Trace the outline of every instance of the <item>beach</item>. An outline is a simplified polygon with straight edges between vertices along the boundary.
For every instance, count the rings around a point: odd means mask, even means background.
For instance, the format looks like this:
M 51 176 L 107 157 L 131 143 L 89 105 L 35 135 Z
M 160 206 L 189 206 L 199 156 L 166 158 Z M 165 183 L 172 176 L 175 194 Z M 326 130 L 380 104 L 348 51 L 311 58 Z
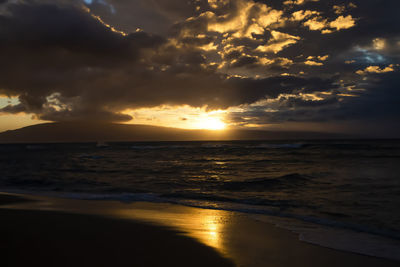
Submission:
M 76 214 L 72 215 L 64 212 L 8 209 L 1 209 L 1 246 L 3 266 L 233 266 L 230 261 L 218 255 L 216 251 L 187 237 L 180 235 L 175 231 L 166 227 L 157 226 L 119 219 L 105 218 L 99 216 Z M 2 196 L 1 202 L 21 201 L 22 199 Z
M 329 249 L 299 241 L 298 235 L 287 230 L 278 228 L 271 224 L 251 219 L 245 214 L 235 212 L 187 207 L 173 204 L 144 202 L 124 203 L 113 201 L 78 200 L 28 195 L 8 194 L 0 194 L 1 233 L 2 238 L 1 249 L 7 266 L 192 266 L 269 266 L 273 267 L 296 266 L 398 266 L 398 262 Z

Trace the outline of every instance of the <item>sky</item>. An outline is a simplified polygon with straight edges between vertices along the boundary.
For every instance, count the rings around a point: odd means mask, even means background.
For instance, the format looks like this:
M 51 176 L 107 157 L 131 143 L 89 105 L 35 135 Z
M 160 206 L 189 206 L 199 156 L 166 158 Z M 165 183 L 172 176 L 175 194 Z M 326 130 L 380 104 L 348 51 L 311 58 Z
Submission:
M 0 0 L 0 131 L 44 122 L 91 121 L 155 125 L 191 129 L 269 129 L 353 133 L 381 137 L 400 137 L 400 31 L 399 0 L 283 0 L 28 0 Z

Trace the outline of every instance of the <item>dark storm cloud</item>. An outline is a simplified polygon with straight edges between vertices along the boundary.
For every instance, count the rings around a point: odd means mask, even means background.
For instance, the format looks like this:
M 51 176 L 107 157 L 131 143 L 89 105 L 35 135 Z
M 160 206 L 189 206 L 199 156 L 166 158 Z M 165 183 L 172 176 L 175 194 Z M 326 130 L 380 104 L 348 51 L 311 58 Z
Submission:
M 105 95 L 112 92 L 112 87 L 108 88 L 101 87 L 102 79 L 112 78 L 113 72 L 128 68 L 128 66 L 137 62 L 141 49 L 158 46 L 164 41 L 159 37 L 154 37 L 142 32 L 138 32 L 125 36 L 113 31 L 94 18 L 85 9 L 78 9 L 73 6 L 64 6 L 60 7 L 55 5 L 26 3 L 9 5 L 8 10 L 9 14 L 0 17 L 0 52 L 3 63 L 0 67 L 1 74 L 0 85 L 1 91 L 8 95 L 18 95 L 21 103 L 24 107 L 26 112 L 33 112 L 45 116 L 41 112 L 52 110 L 46 107 L 49 103 L 48 99 L 52 94 L 56 94 L 66 102 L 54 103 L 68 105 L 73 108 L 78 103 L 89 106 L 88 110 L 103 110 L 104 101 L 97 99 L 99 95 Z M 12 109 L 6 108 L 4 112 Z M 60 112 L 61 116 L 66 112 Z
M 167 44 L 165 39 L 142 32 L 131 33 L 125 36 L 105 25 L 85 9 L 80 9 L 75 6 L 61 6 L 46 4 L 36 4 L 32 3 L 14 4 L 8 7 L 9 15 L 0 17 L 1 33 L 0 52 L 4 63 L 0 68 L 1 72 L 0 87 L 5 95 L 18 95 L 21 103 L 17 107 L 4 107 L 3 112 L 24 112 L 37 114 L 40 118 L 52 120 L 91 119 L 99 117 L 105 120 L 130 120 L 129 116 L 117 113 L 125 108 L 133 107 L 152 106 L 163 104 L 188 104 L 194 106 L 202 106 L 207 105 L 211 108 L 226 108 L 230 106 L 250 103 L 264 97 L 278 95 L 282 92 L 290 92 L 303 86 L 315 87 L 314 80 L 298 79 L 293 81 L 284 78 L 256 80 L 250 78 L 228 79 L 226 75 L 217 73 L 212 66 L 203 66 L 206 62 L 201 50 L 192 47 L 180 48 Z M 187 43 L 195 43 L 200 40 L 182 40 Z M 211 41 L 207 39 L 204 44 Z
M 366 90 L 361 96 L 357 97 L 341 98 L 338 91 L 327 98 L 322 100 L 308 100 L 291 96 L 281 97 L 264 105 L 249 107 L 245 112 L 231 113 L 229 120 L 237 124 L 245 125 L 248 123 L 264 125 L 267 124 L 277 124 L 285 122 L 318 123 L 328 123 L 335 125 L 345 131 L 356 133 L 371 137 L 380 137 L 384 136 L 397 137 L 400 135 L 400 129 L 399 125 L 400 111 L 399 105 L 400 101 L 400 95 L 398 91 L 400 87 L 400 81 L 397 74 L 393 73 L 388 73 L 368 84 Z
M 397 72 L 400 48 L 399 19 L 397 12 L 400 6 L 399 1 L 389 0 L 383 4 L 373 0 L 355 1 L 307 1 L 303 4 L 288 4 L 281 1 L 226 0 L 222 1 L 151 0 L 130 0 L 56 1 L 38 0 L 9 2 L 0 0 L 0 94 L 19 97 L 20 104 L 3 108 L 2 113 L 33 113 L 39 118 L 51 120 L 99 120 L 116 121 L 131 120 L 130 116 L 120 113 L 129 108 L 152 107 L 165 104 L 176 105 L 207 106 L 212 109 L 240 106 L 246 110 L 241 114 L 232 114 L 232 120 L 241 123 L 252 117 L 252 122 L 321 121 L 388 117 L 399 113 L 399 107 L 392 102 L 399 99 Z M 392 65 L 393 73 L 356 72 L 371 67 L 382 69 Z M 272 100 L 263 106 L 252 106 L 256 101 Z
M 344 15 L 351 14 L 356 20 L 356 26 L 343 31 L 322 35 L 317 31 L 310 31 L 304 27 L 297 27 L 295 24 L 287 28 L 288 33 L 301 35 L 303 40 L 295 46 L 289 47 L 282 52 L 283 56 L 293 57 L 299 54 L 299 50 L 305 55 L 317 55 L 330 54 L 332 59 L 338 59 L 343 60 L 343 57 L 351 58 L 355 47 L 363 47 L 370 46 L 374 38 L 387 38 L 389 42 L 393 42 L 397 43 L 399 36 L 399 31 L 397 26 L 400 22 L 400 18 L 397 11 L 400 7 L 400 2 L 395 0 L 390 0 L 382 2 L 371 0 L 366 0 L 362 1 L 336 1 L 336 4 L 354 3 L 357 7 L 350 10 Z M 313 9 L 320 11 L 330 20 L 338 16 L 334 13 L 331 5 L 327 5 L 324 0 L 319 2 L 311 3 L 314 7 Z M 338 64 L 332 65 L 330 71 L 339 69 L 343 62 L 341 60 Z M 398 53 L 394 54 L 388 55 L 388 59 L 398 55 Z M 364 64 L 367 62 L 359 62 Z
M 248 107 L 247 111 L 240 114 L 232 114 L 232 120 L 238 123 L 267 124 L 273 122 L 298 121 L 305 122 L 321 122 L 356 121 L 364 125 L 369 125 L 369 129 L 380 128 L 399 133 L 398 118 L 400 114 L 400 107 L 394 103 L 400 102 L 400 92 L 393 88 L 398 88 L 400 81 L 397 67 L 393 73 L 382 74 L 370 73 L 368 77 L 357 77 L 355 71 L 372 66 L 377 66 L 383 69 L 392 64 L 399 64 L 399 40 L 400 34 L 397 26 L 400 22 L 399 16 L 395 14 L 400 6 L 399 1 L 388 1 L 384 3 L 376 1 L 351 1 L 355 5 L 349 8 L 349 1 L 332 1 L 332 5 L 327 5 L 325 0 L 285 10 L 285 15 L 303 9 L 316 10 L 322 13 L 327 21 L 332 21 L 338 16 L 332 8 L 333 4 L 346 6 L 343 16 L 351 13 L 356 20 L 356 26 L 345 30 L 323 35 L 318 31 L 312 31 L 293 22 L 288 22 L 284 28 L 286 33 L 302 37 L 297 43 L 278 52 L 277 56 L 292 59 L 294 63 L 290 67 L 291 73 L 306 72 L 306 75 L 325 77 L 336 80 L 338 88 L 330 92 L 335 96 L 324 97 L 320 100 L 306 100 L 299 97 L 288 99 L 275 106 L 276 110 L 270 111 L 271 104 L 255 107 Z M 329 60 L 319 62 L 321 66 L 306 66 L 302 63 L 310 56 L 317 56 L 329 55 Z M 348 87 L 362 88 L 362 91 L 347 91 Z M 384 41 L 384 47 L 379 48 L 379 41 Z M 352 64 L 342 64 L 346 61 Z
M 124 31 L 129 32 L 135 31 L 138 27 L 148 32 L 163 35 L 165 36 L 170 30 L 171 26 L 178 22 L 199 14 L 199 10 L 195 7 L 208 7 L 207 0 L 84 0 L 78 0 L 84 2 L 86 6 L 90 8 L 93 13 L 101 17 L 106 22 L 113 25 L 118 25 L 118 28 Z
M 158 11 L 154 5 L 153 1 L 137 0 L 110 0 L 104 1 L 95 0 L 93 1 L 84 1 L 86 6 L 95 14 L 103 19 L 107 23 L 113 25 L 118 25 L 118 29 L 128 32 L 134 32 L 138 27 L 149 32 L 160 34 L 166 33 L 173 22 L 162 13 Z
M 234 78 L 230 79 L 230 83 L 236 86 L 242 94 L 239 98 L 247 100 L 243 103 L 252 103 L 265 97 L 271 98 L 275 98 L 282 94 L 298 93 L 303 92 L 303 93 L 324 91 L 337 88 L 337 85 L 333 84 L 331 80 L 327 80 L 313 77 L 315 78 L 286 77 L 282 76 L 280 77 L 274 77 L 262 79 L 252 79 Z
M 15 114 L 23 112 L 27 111 L 26 110 L 25 106 L 22 104 L 18 104 L 16 105 L 9 105 L 1 109 L 2 112 L 6 113 Z

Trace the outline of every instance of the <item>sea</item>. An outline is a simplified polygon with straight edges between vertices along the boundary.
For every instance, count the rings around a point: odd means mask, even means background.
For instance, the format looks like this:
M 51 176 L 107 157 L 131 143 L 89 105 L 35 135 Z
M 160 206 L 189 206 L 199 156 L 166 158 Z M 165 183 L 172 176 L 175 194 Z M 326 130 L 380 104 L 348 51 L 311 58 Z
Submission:
M 82 199 L 115 200 L 126 202 L 144 201 L 173 203 L 201 208 L 216 209 L 240 212 L 256 219 L 265 220 L 298 233 L 301 240 L 322 246 L 364 254 L 400 260 L 400 140 L 319 140 L 281 141 L 235 141 L 157 142 L 58 144 L 22 144 L 0 145 L 0 191 L 7 192 L 24 193 Z

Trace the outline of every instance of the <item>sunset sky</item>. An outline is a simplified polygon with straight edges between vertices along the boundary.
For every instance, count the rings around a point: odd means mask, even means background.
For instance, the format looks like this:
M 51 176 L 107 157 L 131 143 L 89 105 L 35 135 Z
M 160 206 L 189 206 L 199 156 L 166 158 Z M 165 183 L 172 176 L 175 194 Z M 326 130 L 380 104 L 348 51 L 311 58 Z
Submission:
M 99 121 L 156 125 L 192 129 L 222 129 L 229 128 L 274 129 L 355 133 L 369 132 L 379 136 L 400 135 L 400 15 L 400 0 L 289 0 L 285 1 L 267 0 L 11 0 L 0 0 L 0 131 L 50 121 Z

